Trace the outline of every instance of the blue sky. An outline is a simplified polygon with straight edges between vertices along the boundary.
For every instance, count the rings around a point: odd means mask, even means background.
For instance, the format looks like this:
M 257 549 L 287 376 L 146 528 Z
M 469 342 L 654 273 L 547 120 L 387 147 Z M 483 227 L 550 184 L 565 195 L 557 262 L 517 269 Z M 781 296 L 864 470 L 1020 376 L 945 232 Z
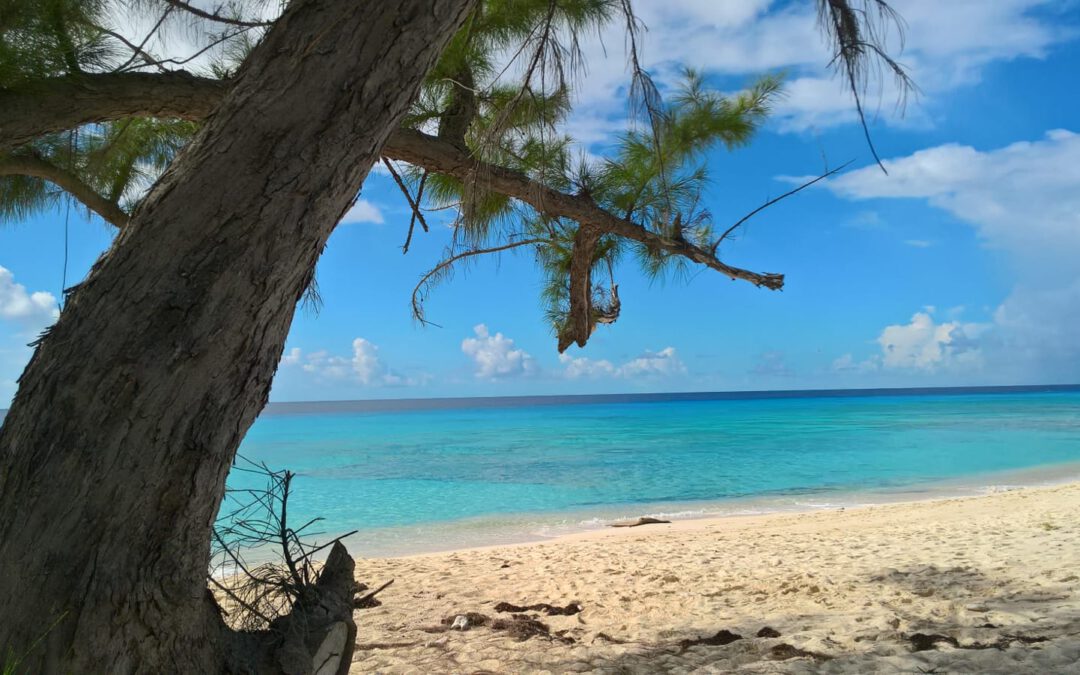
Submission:
M 273 389 L 272 400 L 293 400 L 570 393 L 1049 383 L 1080 382 L 1080 96 L 1071 85 L 1080 64 L 1080 7 L 1076 2 L 1024 0 L 897 0 L 893 4 L 908 22 L 904 61 L 922 91 L 900 115 L 890 83 L 869 95 L 874 141 L 891 175 L 873 167 L 849 97 L 824 68 L 828 60 L 809 2 L 676 0 L 636 3 L 647 26 L 644 61 L 663 85 L 683 66 L 700 68 L 718 90 L 735 90 L 756 74 L 785 70 L 789 91 L 769 125 L 749 148 L 711 154 L 708 205 L 718 224 L 729 223 L 824 166 L 855 160 L 849 172 L 767 210 L 721 252 L 729 264 L 788 275 L 786 289 L 778 294 L 696 270 L 687 278 L 652 284 L 627 264 L 617 271 L 623 314 L 614 326 L 600 328 L 584 350 L 573 348 L 560 358 L 538 302 L 540 278 L 527 254 L 480 261 L 431 293 L 426 306 L 429 318 L 441 326 L 421 328 L 410 319 L 409 295 L 420 275 L 437 261 L 450 235 L 445 226 L 417 236 L 407 257 L 400 253 L 409 211 L 385 174 L 374 173 L 362 189 L 362 201 L 332 237 L 317 272 L 324 303 L 319 315 L 299 309 Z M 11 400 L 33 336 L 54 319 L 64 263 L 64 217 L 69 217 L 68 285 L 76 283 L 111 242 L 110 228 L 71 209 L 0 227 L 0 408 Z M 590 69 L 568 128 L 589 152 L 601 156 L 612 135 L 625 126 L 627 76 L 620 33 L 614 29 L 586 47 Z

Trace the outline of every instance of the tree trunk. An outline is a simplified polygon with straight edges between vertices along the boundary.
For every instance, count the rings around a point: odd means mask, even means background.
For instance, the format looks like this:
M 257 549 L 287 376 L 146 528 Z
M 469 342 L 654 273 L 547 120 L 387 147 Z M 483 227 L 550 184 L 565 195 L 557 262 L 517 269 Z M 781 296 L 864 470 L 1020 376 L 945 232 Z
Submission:
M 36 350 L 0 432 L 0 665 L 7 654 L 22 655 L 28 672 L 239 672 L 265 668 L 241 649 L 257 637 L 229 633 L 206 589 L 211 527 L 223 494 L 225 478 L 242 437 L 266 401 L 298 298 L 308 283 L 321 250 L 435 60 L 476 0 L 294 0 L 243 68 L 235 84 L 202 131 L 156 185 L 107 253 L 70 297 L 61 317 Z

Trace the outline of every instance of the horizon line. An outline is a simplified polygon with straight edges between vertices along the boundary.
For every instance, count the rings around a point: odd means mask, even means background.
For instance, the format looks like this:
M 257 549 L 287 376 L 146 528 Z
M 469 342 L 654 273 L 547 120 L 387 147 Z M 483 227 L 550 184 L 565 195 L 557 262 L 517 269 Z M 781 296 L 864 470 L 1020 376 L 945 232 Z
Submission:
M 987 385 L 813 389 L 651 392 L 606 393 L 598 394 L 529 394 L 498 396 L 435 396 L 431 397 L 292 401 L 270 401 L 262 412 L 302 412 L 302 408 L 319 408 L 321 412 L 348 408 L 358 410 L 365 408 L 369 411 L 398 410 L 410 404 L 428 408 L 463 408 L 478 404 L 482 407 L 510 407 L 516 404 L 553 405 L 583 403 L 616 403 L 755 399 L 881 396 L 915 394 L 940 394 L 1047 393 L 1080 390 L 1080 383 L 1064 384 Z
M 370 406 L 372 411 L 410 404 L 425 404 L 433 408 L 462 408 L 474 403 L 529 404 L 615 403 L 747 399 L 882 396 L 912 394 L 929 394 L 1030 393 L 1080 390 L 1080 383 L 1064 384 L 980 385 L 811 389 L 750 390 L 604 393 L 594 394 L 526 394 L 498 396 L 440 396 L 403 398 L 270 401 L 261 412 L 274 412 L 271 408 Z M 0 414 L 5 414 L 9 408 L 0 408 Z

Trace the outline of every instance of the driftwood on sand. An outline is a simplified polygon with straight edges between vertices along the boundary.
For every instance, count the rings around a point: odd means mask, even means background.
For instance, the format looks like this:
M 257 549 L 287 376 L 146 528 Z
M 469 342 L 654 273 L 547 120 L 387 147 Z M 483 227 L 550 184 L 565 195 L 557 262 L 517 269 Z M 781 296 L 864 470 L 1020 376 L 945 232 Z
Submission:
M 669 524 L 671 521 L 648 517 L 641 517 L 631 521 L 622 521 L 611 524 L 610 527 L 634 527 L 652 524 Z

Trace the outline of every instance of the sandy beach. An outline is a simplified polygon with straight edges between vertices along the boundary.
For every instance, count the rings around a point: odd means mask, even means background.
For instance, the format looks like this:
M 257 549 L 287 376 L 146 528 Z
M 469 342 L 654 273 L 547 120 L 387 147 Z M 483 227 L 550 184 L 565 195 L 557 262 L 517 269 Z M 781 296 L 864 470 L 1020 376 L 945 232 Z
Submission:
M 399 558 L 358 560 L 357 579 L 372 585 L 396 581 L 378 596 L 383 605 L 357 612 L 360 633 L 351 673 L 535 672 L 966 673 L 1080 673 L 1080 482 L 1061 486 L 1015 490 L 992 495 L 808 513 L 687 521 L 574 535 L 547 542 Z M 548 615 L 546 608 L 514 613 L 498 603 L 524 607 L 545 603 L 568 614 Z M 464 630 L 447 628 L 441 621 L 467 615 L 470 625 Z

